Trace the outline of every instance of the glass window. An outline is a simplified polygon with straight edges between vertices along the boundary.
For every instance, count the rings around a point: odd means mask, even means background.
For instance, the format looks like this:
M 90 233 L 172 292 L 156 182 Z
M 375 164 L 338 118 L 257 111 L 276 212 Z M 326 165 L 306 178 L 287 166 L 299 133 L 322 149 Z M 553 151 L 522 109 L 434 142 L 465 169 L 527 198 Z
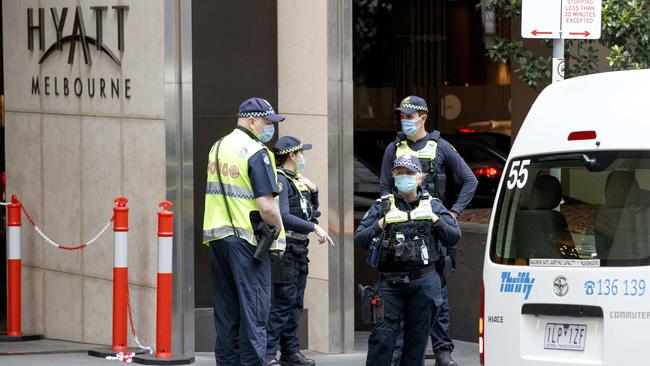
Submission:
M 587 152 L 569 154 L 536 156 L 513 160 L 505 171 L 506 176 L 499 199 L 491 241 L 491 260 L 497 263 L 519 265 L 527 265 L 532 258 L 557 259 L 600 259 L 600 266 L 634 266 L 650 264 L 650 152 Z
M 373 185 L 376 187 L 374 191 L 379 192 L 379 175 L 375 172 L 373 168 L 360 158 L 356 156 L 354 158 L 354 181 L 356 184 Z

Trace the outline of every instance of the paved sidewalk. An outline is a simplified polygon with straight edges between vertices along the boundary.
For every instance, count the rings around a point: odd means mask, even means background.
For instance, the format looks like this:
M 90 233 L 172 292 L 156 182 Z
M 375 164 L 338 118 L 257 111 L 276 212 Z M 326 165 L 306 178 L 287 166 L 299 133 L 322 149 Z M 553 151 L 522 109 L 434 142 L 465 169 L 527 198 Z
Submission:
M 29 366 L 46 365 L 57 366 L 80 365 L 97 366 L 115 365 L 119 364 L 118 362 L 87 356 L 87 350 L 102 347 L 94 345 L 46 339 L 46 340 L 18 343 L 0 343 L 0 366 Z M 309 351 L 303 352 L 309 357 L 315 359 L 318 366 L 358 366 L 365 365 L 368 332 L 357 332 L 355 342 L 355 352 L 346 354 L 325 354 Z M 460 366 L 479 366 L 477 344 L 457 341 L 453 355 Z M 202 366 L 215 366 L 213 353 L 201 352 L 195 355 L 196 361 L 193 365 Z M 427 360 L 425 366 L 431 366 L 436 363 L 432 360 Z

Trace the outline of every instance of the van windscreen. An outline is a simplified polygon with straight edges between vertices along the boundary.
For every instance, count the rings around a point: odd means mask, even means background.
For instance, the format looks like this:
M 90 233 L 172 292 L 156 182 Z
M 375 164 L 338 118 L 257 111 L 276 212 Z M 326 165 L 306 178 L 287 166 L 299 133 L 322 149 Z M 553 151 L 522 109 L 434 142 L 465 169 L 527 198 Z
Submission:
M 490 247 L 491 260 L 496 263 L 516 265 L 527 265 L 540 259 L 552 259 L 599 260 L 601 266 L 629 266 L 650 265 L 650 152 L 625 152 L 591 151 L 582 153 L 541 155 L 513 159 L 504 172 L 505 177 L 496 209 Z

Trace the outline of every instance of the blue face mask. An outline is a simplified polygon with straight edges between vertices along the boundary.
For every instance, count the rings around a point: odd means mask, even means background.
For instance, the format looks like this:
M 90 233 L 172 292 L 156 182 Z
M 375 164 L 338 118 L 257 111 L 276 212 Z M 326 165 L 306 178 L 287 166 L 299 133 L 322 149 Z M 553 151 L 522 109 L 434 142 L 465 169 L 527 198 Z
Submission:
M 399 175 L 395 177 L 395 185 L 399 192 L 405 194 L 411 193 L 417 188 L 416 179 L 416 175 L 409 175 L 403 174 L 405 175 Z
M 271 125 L 265 125 L 262 134 L 258 137 L 261 142 L 265 143 L 271 140 L 274 135 L 275 131 L 275 128 L 273 124 L 269 124 Z
M 298 171 L 304 169 L 307 160 L 303 155 L 301 159 L 301 160 L 296 163 L 296 168 Z
M 418 119 L 406 120 L 408 119 L 403 119 L 401 120 L 402 130 L 406 136 L 414 136 L 417 132 L 418 130 L 417 125 Z

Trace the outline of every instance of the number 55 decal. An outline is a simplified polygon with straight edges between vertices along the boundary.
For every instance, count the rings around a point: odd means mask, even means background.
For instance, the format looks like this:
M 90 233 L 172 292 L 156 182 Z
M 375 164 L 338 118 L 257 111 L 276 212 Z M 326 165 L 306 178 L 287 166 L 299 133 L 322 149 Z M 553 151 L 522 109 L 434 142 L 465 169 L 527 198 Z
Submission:
M 530 159 L 520 161 L 513 161 L 508 177 L 507 184 L 507 188 L 510 190 L 515 188 L 515 186 L 521 190 L 525 185 L 529 176 L 527 167 L 530 163 Z

